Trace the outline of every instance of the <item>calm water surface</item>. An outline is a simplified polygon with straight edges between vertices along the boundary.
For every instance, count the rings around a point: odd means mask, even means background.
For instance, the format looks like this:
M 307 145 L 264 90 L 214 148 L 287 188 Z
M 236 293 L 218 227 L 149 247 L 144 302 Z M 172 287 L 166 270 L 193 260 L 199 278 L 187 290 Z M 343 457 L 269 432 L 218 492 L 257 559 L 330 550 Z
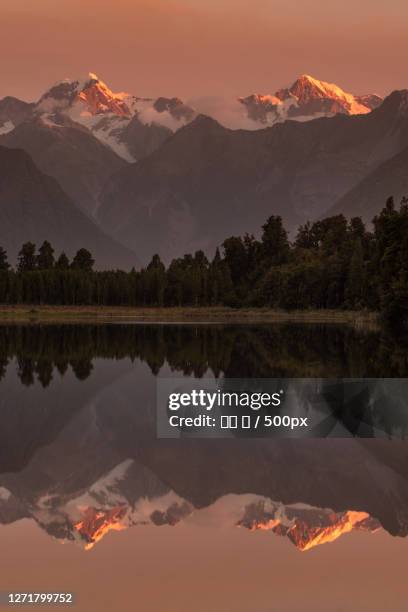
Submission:
M 77 612 L 186 611 L 314 611 L 405 611 L 408 592 L 406 574 L 408 519 L 408 447 L 405 440 L 372 439 L 272 440 L 157 440 L 155 414 L 156 377 L 176 376 L 243 378 L 293 377 L 408 377 L 408 351 L 404 340 L 379 331 L 358 331 L 350 327 L 315 325 L 109 325 L 0 325 L 0 590 L 75 591 Z

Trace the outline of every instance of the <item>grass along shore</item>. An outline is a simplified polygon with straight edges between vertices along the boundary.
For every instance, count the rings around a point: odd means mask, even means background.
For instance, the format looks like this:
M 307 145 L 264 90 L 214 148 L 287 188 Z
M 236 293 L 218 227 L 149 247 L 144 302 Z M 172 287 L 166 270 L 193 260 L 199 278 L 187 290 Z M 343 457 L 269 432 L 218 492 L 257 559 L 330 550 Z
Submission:
M 187 322 L 250 323 L 331 323 L 359 325 L 374 325 L 378 323 L 379 317 L 378 313 L 365 311 L 315 310 L 300 310 L 288 311 L 258 308 L 245 308 L 235 309 L 224 307 L 177 307 L 159 308 L 151 307 L 141 308 L 97 306 L 68 306 L 26 305 L 10 306 L 0 306 L 0 322 L 48 322 L 52 321 L 67 322 L 90 322 L 94 321 L 101 322 L 119 321 L 140 322 Z

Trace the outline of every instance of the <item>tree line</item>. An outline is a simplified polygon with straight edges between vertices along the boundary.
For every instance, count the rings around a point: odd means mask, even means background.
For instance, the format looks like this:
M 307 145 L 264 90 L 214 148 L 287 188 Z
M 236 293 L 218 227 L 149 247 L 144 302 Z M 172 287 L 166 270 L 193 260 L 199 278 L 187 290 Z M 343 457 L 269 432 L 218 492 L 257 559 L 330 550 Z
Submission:
M 22 245 L 15 270 L 10 267 L 5 250 L 0 247 L 0 304 L 96 305 L 149 307 L 198 306 L 261 307 L 291 309 L 367 309 L 381 312 L 390 321 L 406 319 L 408 311 L 408 199 L 404 198 L 399 207 L 395 206 L 393 198 L 389 198 L 383 210 L 373 219 L 372 229 L 368 230 L 359 216 L 348 220 L 340 214 L 300 226 L 292 243 L 280 216 L 271 216 L 262 227 L 260 240 L 249 234 L 227 238 L 210 261 L 202 251 L 175 259 L 166 267 L 156 254 L 146 267 L 128 272 L 119 270 L 95 271 L 93 255 L 85 248 L 78 251 L 71 262 L 63 252 L 57 259 L 53 248 L 47 240 L 38 248 L 31 242 Z

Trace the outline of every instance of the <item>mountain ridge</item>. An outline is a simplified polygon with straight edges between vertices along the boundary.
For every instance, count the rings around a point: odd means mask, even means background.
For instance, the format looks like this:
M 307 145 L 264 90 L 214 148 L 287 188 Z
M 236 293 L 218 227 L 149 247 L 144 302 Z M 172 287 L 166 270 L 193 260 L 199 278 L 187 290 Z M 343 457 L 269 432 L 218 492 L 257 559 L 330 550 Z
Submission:
M 257 129 L 231 129 L 186 104 L 178 98 L 143 98 L 124 93 L 115 93 L 94 74 L 81 79 L 58 81 L 35 104 L 28 104 L 9 97 L 0 102 L 0 145 L 23 149 L 29 153 L 40 170 L 54 177 L 71 199 L 89 217 L 101 224 L 103 230 L 132 250 L 141 249 L 144 264 L 156 250 L 167 261 L 188 251 L 203 249 L 210 255 L 229 234 L 256 233 L 270 214 L 280 214 L 291 233 L 304 221 L 318 218 L 335 208 L 337 203 L 387 160 L 391 159 L 408 145 L 408 93 L 394 91 L 378 106 L 381 99 L 373 94 L 354 96 L 336 86 L 304 74 L 289 87 L 277 91 L 275 96 L 260 96 L 268 103 L 285 109 L 271 123 L 258 121 Z M 306 106 L 310 112 L 308 118 L 303 116 Z M 245 105 L 239 104 L 245 116 Z
M 37 168 L 29 155 L 21 149 L 12 149 L 0 146 L 0 245 L 7 250 L 10 262 L 15 264 L 18 251 L 24 242 L 31 241 L 39 244 L 45 240 L 49 240 L 57 252 L 65 251 L 71 258 L 79 248 L 88 248 L 93 254 L 98 268 L 124 267 L 129 270 L 137 258 L 133 253 L 106 235 L 88 218 L 79 210 L 61 188 L 55 179 L 43 173 Z
M 29 154 L 40 169 L 47 174 L 54 177 L 68 194 L 88 216 L 93 216 L 98 206 L 100 193 L 107 175 L 125 165 L 124 161 L 115 153 L 96 139 L 82 126 L 75 125 L 63 118 L 58 122 L 47 123 L 41 118 L 35 117 L 31 120 L 20 123 L 15 129 L 0 137 L 0 145 L 24 150 Z
M 332 116 L 338 113 L 349 115 L 366 114 L 377 108 L 384 99 L 376 94 L 368 94 L 357 96 L 347 92 L 335 84 L 326 82 L 315 78 L 307 74 L 303 74 L 289 87 L 280 89 L 273 94 L 253 94 L 245 98 L 238 99 L 247 109 L 249 118 L 264 125 L 272 125 L 277 122 L 289 119 L 299 119 L 303 120 L 315 118 L 321 116 Z
M 204 249 L 210 256 L 226 237 L 234 234 L 259 233 L 261 226 L 271 214 L 281 215 L 290 232 L 308 219 L 316 219 L 330 211 L 334 204 L 379 166 L 408 146 L 408 114 L 406 110 L 407 90 L 392 93 L 380 107 L 367 114 L 348 116 L 340 114 L 307 122 L 288 121 L 256 131 L 229 130 L 211 118 L 200 115 L 173 135 L 157 150 L 139 162 L 127 166 L 111 176 L 105 185 L 98 217 L 102 227 L 108 228 L 122 242 L 130 247 L 137 243 L 144 263 L 151 257 L 153 240 L 157 251 L 166 261 L 198 249 Z
M 30 114 L 53 120 L 54 113 L 62 113 L 77 123 L 86 126 L 96 138 L 112 149 L 125 160 L 131 162 L 152 151 L 152 145 L 143 148 L 143 141 L 139 143 L 133 131 L 133 139 L 126 128 L 130 121 L 136 122 L 148 129 L 153 127 L 156 133 L 151 140 L 159 147 L 168 135 L 192 120 L 203 111 L 200 107 L 194 108 L 176 96 L 152 98 L 136 96 L 125 92 L 114 93 L 96 74 L 90 72 L 86 77 L 79 79 L 64 79 L 55 83 L 44 93 L 36 103 L 27 104 L 16 99 L 15 104 L 28 105 L 24 110 L 26 120 Z M 242 124 L 235 127 L 244 127 L 245 118 L 252 121 L 252 129 L 264 127 L 288 119 L 308 120 L 321 116 L 332 116 L 337 113 L 352 114 L 370 112 L 382 102 L 382 98 L 374 93 L 357 96 L 346 92 L 338 86 L 304 74 L 297 78 L 290 87 L 279 89 L 274 95 L 266 94 L 255 94 L 245 97 L 238 97 L 235 101 L 241 108 Z M 6 106 L 5 99 L 0 102 L 0 122 L 8 123 L 8 127 L 2 129 L 13 129 L 20 121 L 13 121 L 14 113 L 10 112 L 8 118 L 1 110 L 1 105 Z M 156 134 L 162 130 L 161 138 Z

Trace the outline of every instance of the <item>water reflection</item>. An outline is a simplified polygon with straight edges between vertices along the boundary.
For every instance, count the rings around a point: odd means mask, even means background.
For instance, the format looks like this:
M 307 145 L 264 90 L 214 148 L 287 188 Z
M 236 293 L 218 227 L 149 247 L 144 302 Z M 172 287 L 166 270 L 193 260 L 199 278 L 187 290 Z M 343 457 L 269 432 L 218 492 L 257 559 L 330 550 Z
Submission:
M 55 540 L 75 542 L 89 550 L 109 532 L 152 525 L 226 525 L 286 538 L 303 552 L 358 529 L 372 533 L 381 529 L 393 535 L 405 537 L 408 532 L 408 447 L 404 441 L 358 439 L 332 440 L 157 440 L 155 428 L 155 376 L 176 372 L 198 376 L 211 375 L 268 377 L 275 376 L 406 376 L 408 361 L 403 345 L 379 332 L 359 332 L 350 328 L 323 326 L 281 326 L 53 325 L 47 326 L 0 326 L 2 375 L 0 401 L 0 523 L 11 524 L 22 518 L 31 518 Z
M 91 375 L 95 358 L 140 360 L 148 365 L 153 375 L 159 374 L 164 365 L 168 364 L 172 370 L 197 377 L 210 373 L 217 377 L 222 373 L 227 377 L 328 377 L 404 377 L 408 375 L 408 340 L 388 334 L 384 331 L 358 330 L 348 326 L 291 324 L 271 325 L 164 325 L 158 324 L 128 325 L 4 325 L 0 326 L 0 380 L 4 377 L 11 360 L 16 359 L 18 376 L 22 384 L 29 386 L 36 380 L 44 387 L 48 387 L 56 373 L 64 375 L 69 367 L 78 380 L 84 380 Z

